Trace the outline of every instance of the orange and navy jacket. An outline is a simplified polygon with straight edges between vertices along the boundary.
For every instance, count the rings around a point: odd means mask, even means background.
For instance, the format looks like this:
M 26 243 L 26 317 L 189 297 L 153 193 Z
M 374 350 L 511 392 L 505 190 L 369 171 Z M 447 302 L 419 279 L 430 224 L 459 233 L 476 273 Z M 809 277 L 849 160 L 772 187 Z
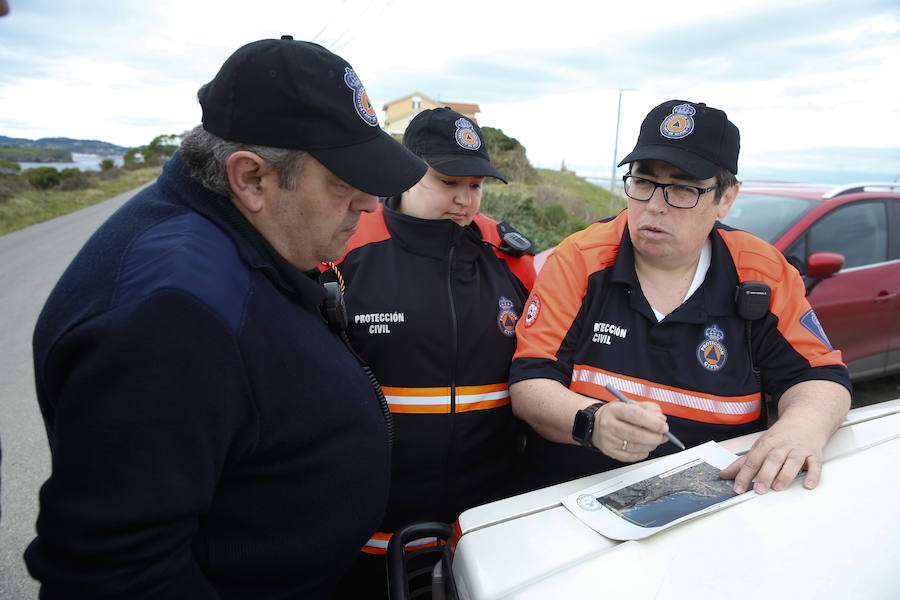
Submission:
M 395 430 L 391 485 L 388 506 L 380 532 L 374 536 L 364 551 L 383 554 L 390 533 L 413 521 L 453 522 L 463 510 L 491 500 L 503 493 L 514 455 L 514 424 L 508 390 L 509 367 L 516 345 L 515 328 L 534 278 L 533 255 L 513 259 L 484 242 L 500 245 L 496 222 L 479 214 L 471 225 L 462 228 L 451 220 L 423 220 L 395 211 L 396 198 L 385 199 L 373 213 L 364 214 L 338 269 L 346 282 L 345 298 L 351 343 L 372 369 L 381 384 L 393 416 Z
M 717 223 L 710 235 L 712 255 L 704 283 L 682 305 L 658 322 L 641 289 L 636 276 L 626 210 L 611 220 L 595 224 L 565 239 L 549 258 L 540 273 L 517 329 L 518 347 L 510 373 L 510 383 L 533 378 L 550 378 L 581 394 L 605 401 L 615 400 L 604 387 L 611 383 L 634 401 L 656 401 L 667 416 L 671 432 L 689 447 L 711 440 L 721 440 L 763 429 L 766 423 L 761 388 L 776 400 L 793 384 L 814 379 L 832 380 L 850 388 L 848 373 L 838 350 L 833 350 L 806 299 L 803 279 L 776 248 L 745 232 Z M 529 458 L 542 473 L 532 483 L 538 485 L 592 473 L 622 465 L 602 454 L 577 447 L 542 441 Z M 738 283 L 761 280 L 773 290 L 768 315 L 752 322 L 749 347 L 746 321 L 737 314 L 734 295 Z M 673 443 L 661 445 L 650 457 L 676 451 Z M 751 346 L 756 367 L 761 371 L 761 384 L 753 372 L 749 355 Z

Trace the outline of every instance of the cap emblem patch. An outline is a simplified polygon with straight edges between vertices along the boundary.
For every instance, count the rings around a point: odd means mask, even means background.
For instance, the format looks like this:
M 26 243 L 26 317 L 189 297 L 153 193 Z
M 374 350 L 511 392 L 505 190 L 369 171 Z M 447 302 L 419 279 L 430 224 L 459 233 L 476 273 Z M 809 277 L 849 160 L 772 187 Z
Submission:
M 724 339 L 725 334 L 717 325 L 713 324 L 703 332 L 707 339 L 700 343 L 696 351 L 697 360 L 702 367 L 708 371 L 715 372 L 719 370 L 725 365 L 727 358 L 727 351 L 725 345 L 720 341 Z
M 515 327 L 519 317 L 513 310 L 514 306 L 513 302 L 504 296 L 501 296 L 498 301 L 499 309 L 497 320 L 498 326 L 502 334 L 509 337 L 515 336 Z
M 463 148 L 471 150 L 478 150 L 481 146 L 481 140 L 474 128 L 471 122 L 464 118 L 461 118 L 454 121 L 457 129 L 455 135 L 457 143 Z
M 378 119 L 370 99 L 364 87 L 355 72 L 351 67 L 346 67 L 345 70 L 344 80 L 346 84 L 353 92 L 354 107 L 358 115 L 362 118 L 364 122 L 371 126 L 378 126 Z
M 672 139 L 679 139 L 687 136 L 694 130 L 694 121 L 692 117 L 696 112 L 695 108 L 689 104 L 684 103 L 676 106 L 672 109 L 672 113 L 665 118 L 660 126 L 660 133 L 665 137 Z

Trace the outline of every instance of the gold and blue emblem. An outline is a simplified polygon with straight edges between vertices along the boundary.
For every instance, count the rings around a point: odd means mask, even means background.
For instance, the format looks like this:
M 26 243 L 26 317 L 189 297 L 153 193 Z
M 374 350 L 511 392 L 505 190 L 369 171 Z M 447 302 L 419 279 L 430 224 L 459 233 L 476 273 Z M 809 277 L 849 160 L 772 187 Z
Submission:
M 719 371 L 725 365 L 727 358 L 727 351 L 722 341 L 726 335 L 715 323 L 703 331 L 706 339 L 698 345 L 696 353 L 699 364 L 708 371 L 713 372 Z
M 515 329 L 519 316 L 513 311 L 514 303 L 503 295 L 499 299 L 499 310 L 497 320 L 498 326 L 500 330 L 505 336 L 510 337 L 515 335 Z
M 672 109 L 672 113 L 665 118 L 660 126 L 660 133 L 665 137 L 672 139 L 679 139 L 687 136 L 694 130 L 694 124 L 693 115 L 696 114 L 696 109 L 689 104 L 685 103 L 676 106 Z
M 455 121 L 456 129 L 455 137 L 458 144 L 465 149 L 474 150 L 478 150 L 481 146 L 481 140 L 474 128 L 473 124 L 468 120 L 464 118 L 460 118 Z
M 378 126 L 378 119 L 373 105 L 364 87 L 355 72 L 351 67 L 346 67 L 345 70 L 344 80 L 346 84 L 353 92 L 353 100 L 355 109 L 358 115 L 370 126 Z

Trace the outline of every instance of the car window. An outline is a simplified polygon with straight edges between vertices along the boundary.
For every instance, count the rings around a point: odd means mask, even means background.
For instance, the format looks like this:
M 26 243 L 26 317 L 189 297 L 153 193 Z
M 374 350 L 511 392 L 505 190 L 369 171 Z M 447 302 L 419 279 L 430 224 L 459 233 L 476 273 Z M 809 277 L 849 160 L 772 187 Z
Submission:
M 807 199 L 790 197 L 747 193 L 739 193 L 730 212 L 722 222 L 730 226 L 750 232 L 772 244 L 801 218 L 815 206 L 816 202 Z
M 885 203 L 878 201 L 874 202 L 857 202 L 840 207 L 828 213 L 816 222 L 809 230 L 808 245 L 808 252 L 826 251 L 842 253 L 845 258 L 844 269 L 887 261 L 887 219 Z

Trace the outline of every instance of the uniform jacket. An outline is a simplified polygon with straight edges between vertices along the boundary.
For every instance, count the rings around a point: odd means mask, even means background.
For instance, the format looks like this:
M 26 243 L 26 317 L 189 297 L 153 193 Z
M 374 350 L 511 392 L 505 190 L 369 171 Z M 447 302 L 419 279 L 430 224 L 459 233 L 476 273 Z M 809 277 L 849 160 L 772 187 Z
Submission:
M 563 241 L 544 265 L 518 329 L 519 344 L 511 370 L 510 383 L 532 378 L 550 378 L 577 392 L 606 402 L 614 399 L 604 387 L 608 382 L 636 401 L 656 401 L 667 416 L 671 432 L 689 447 L 710 440 L 721 440 L 763 429 L 767 423 L 761 389 L 777 401 L 786 389 L 804 380 L 825 379 L 850 387 L 848 373 L 837 350 L 832 349 L 807 300 L 801 277 L 776 248 L 745 232 L 717 223 L 710 235 L 712 255 L 704 283 L 680 306 L 659 322 L 641 290 L 635 272 L 632 246 L 627 227 L 627 210 L 612 220 L 595 224 Z M 538 483 L 586 475 L 623 464 L 591 450 L 541 441 L 543 451 L 554 458 L 536 458 L 545 472 L 552 470 L 551 462 L 567 468 Z M 773 293 L 768 314 L 752 323 L 748 345 L 747 322 L 737 314 L 734 296 L 738 282 L 760 281 L 769 285 Z M 661 445 L 650 457 L 677 451 L 672 443 Z M 750 351 L 761 373 L 761 382 L 751 368 Z
M 513 424 L 507 382 L 509 365 L 516 345 L 515 326 L 534 276 L 532 255 L 513 260 L 484 243 L 485 238 L 499 245 L 495 222 L 480 214 L 467 228 L 448 220 L 423 220 L 394 211 L 396 199 L 388 199 L 373 213 L 364 215 L 339 268 L 345 279 L 350 340 L 381 382 L 394 418 L 395 431 L 391 491 L 381 535 L 374 537 L 368 551 L 383 551 L 387 534 L 410 522 L 422 520 L 454 521 L 462 510 L 492 498 L 508 475 L 513 451 Z
M 44 307 L 34 333 L 36 388 L 52 451 L 53 473 L 41 490 L 38 535 L 25 553 L 29 571 L 43 583 L 42 598 L 326 598 L 381 520 L 387 497 L 390 457 L 386 423 L 370 383 L 349 350 L 329 330 L 319 308 L 325 292 L 317 282 L 282 259 L 226 198 L 210 193 L 191 179 L 177 153 L 165 166 L 157 182 L 128 202 L 96 232 L 65 272 Z M 365 490 L 364 500 L 350 489 Z

